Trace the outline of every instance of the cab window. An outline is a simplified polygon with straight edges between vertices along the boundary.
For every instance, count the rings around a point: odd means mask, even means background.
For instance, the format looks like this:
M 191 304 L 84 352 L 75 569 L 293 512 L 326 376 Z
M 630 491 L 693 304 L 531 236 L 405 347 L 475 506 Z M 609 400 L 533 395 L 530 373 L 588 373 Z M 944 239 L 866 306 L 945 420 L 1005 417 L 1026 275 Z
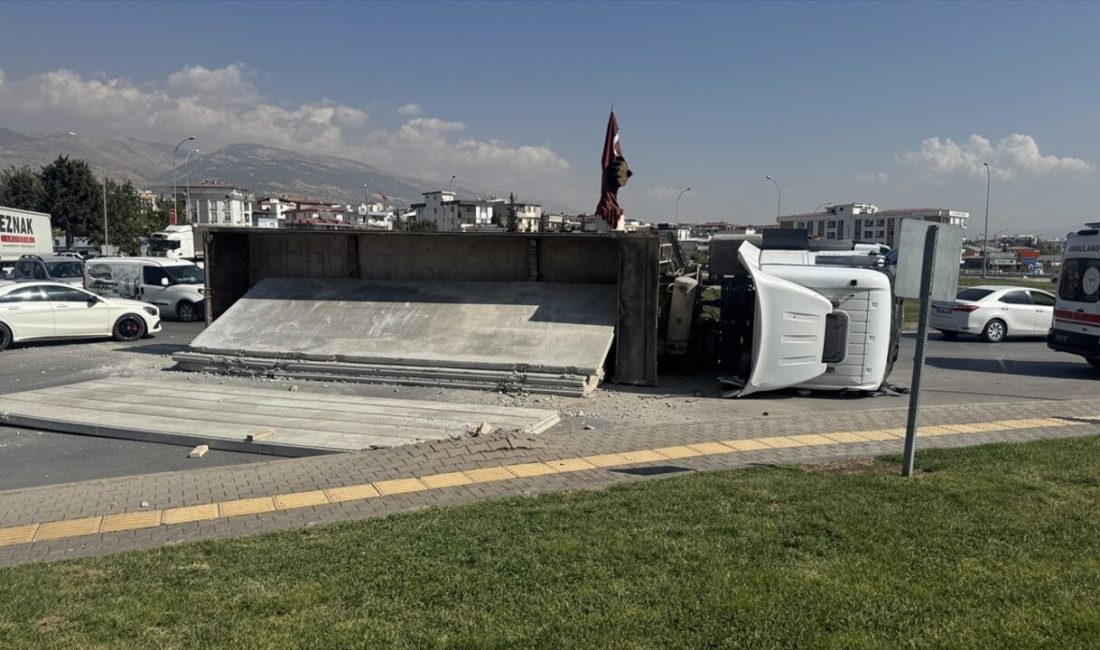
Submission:
M 1010 304 L 1019 304 L 1028 305 L 1032 303 L 1026 291 L 1010 291 L 1000 298 L 1000 302 Z
M 46 299 L 39 287 L 27 287 L 12 291 L 0 297 L 0 303 L 31 302 L 43 301 Z
M 163 268 L 152 266 L 143 266 L 143 278 L 144 284 L 149 285 L 161 286 L 163 279 L 168 277 Z
M 91 296 L 79 290 L 70 287 L 48 286 L 46 290 L 47 299 L 52 302 L 87 302 Z
M 1049 306 L 1053 307 L 1055 303 L 1054 297 L 1046 293 L 1038 291 L 1029 291 L 1034 304 L 1041 306 Z
M 31 262 L 32 277 L 37 280 L 44 280 L 49 279 L 46 273 L 44 266 L 40 263 L 35 262 Z

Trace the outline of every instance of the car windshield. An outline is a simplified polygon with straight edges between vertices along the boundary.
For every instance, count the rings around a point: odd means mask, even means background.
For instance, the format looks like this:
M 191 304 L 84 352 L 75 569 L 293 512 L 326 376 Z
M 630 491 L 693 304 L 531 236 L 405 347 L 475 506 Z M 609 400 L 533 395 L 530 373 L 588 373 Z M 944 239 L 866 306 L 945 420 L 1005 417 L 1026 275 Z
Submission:
M 194 265 L 182 265 L 180 266 L 169 266 L 163 267 L 168 276 L 172 279 L 173 283 L 184 284 L 204 284 L 204 276 L 203 271 Z
M 47 270 L 51 278 L 78 278 L 83 276 L 83 264 L 78 261 L 63 261 L 57 262 L 46 263 Z
M 956 297 L 957 300 L 970 301 L 978 301 L 993 293 L 992 290 L 975 288 L 968 288 L 958 291 Z

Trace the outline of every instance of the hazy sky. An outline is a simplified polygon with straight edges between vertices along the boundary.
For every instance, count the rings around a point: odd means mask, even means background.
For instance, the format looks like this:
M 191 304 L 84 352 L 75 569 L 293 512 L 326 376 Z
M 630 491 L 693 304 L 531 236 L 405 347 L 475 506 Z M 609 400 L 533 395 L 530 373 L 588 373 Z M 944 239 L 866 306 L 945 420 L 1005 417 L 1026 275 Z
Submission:
M 195 134 L 202 149 L 243 141 L 356 158 L 388 170 L 446 183 L 452 173 L 468 182 L 591 212 L 598 200 L 600 155 L 609 106 L 615 104 L 625 156 L 636 174 L 619 195 L 629 217 L 671 221 L 678 190 L 691 186 L 680 202 L 681 221 L 724 219 L 742 223 L 774 223 L 777 189 L 764 175 L 778 179 L 784 213 L 810 211 L 824 202 L 870 201 L 882 207 L 946 207 L 984 218 L 987 160 L 992 170 L 991 229 L 1039 230 L 1100 218 L 1100 3 L 593 3 L 473 2 L 339 3 L 62 3 L 0 4 L 0 126 L 34 134 L 72 130 L 170 142 Z

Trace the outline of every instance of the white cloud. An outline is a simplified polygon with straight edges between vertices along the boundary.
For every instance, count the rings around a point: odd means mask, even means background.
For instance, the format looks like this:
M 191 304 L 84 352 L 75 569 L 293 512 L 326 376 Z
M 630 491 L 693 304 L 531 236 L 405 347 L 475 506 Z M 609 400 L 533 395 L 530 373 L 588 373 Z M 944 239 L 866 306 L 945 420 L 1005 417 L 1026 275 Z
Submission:
M 6 78 L 0 68 L 0 113 L 5 114 L 5 127 L 34 131 L 77 128 L 82 132 L 102 132 L 170 143 L 185 135 L 195 135 L 206 152 L 233 142 L 252 142 L 309 153 L 333 155 L 361 160 L 380 168 L 423 178 L 445 178 L 454 173 L 475 184 L 501 189 L 514 188 L 528 196 L 562 185 L 571 166 L 549 147 L 461 137 L 466 128 L 464 122 L 424 116 L 421 105 L 409 102 L 397 111 L 409 119 L 396 129 L 366 132 L 369 115 L 359 108 L 321 99 L 293 106 L 264 96 L 255 83 L 255 75 L 244 63 L 234 63 L 218 69 L 189 64 L 163 80 L 139 84 L 123 78 L 88 77 L 64 68 L 15 79 Z
M 1000 180 L 1018 178 L 1033 178 L 1062 173 L 1078 174 L 1092 172 L 1095 168 L 1095 163 L 1079 158 L 1042 155 L 1034 138 L 1025 134 L 1013 134 L 1002 139 L 994 146 L 987 138 L 975 134 L 960 145 L 949 139 L 941 140 L 937 137 L 924 139 L 919 150 L 906 152 L 899 157 L 902 161 L 918 167 L 933 176 L 943 176 L 960 172 L 975 175 L 985 175 L 983 162 L 989 162 L 992 174 Z
M 871 172 L 858 174 L 854 180 L 857 185 L 887 186 L 889 183 L 889 176 L 884 172 L 878 171 L 876 172 Z

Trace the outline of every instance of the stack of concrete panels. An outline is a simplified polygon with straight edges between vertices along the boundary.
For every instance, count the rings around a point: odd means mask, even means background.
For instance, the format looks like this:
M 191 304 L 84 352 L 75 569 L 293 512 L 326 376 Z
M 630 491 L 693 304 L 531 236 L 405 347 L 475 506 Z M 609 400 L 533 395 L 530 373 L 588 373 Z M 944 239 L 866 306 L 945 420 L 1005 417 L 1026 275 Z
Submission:
M 532 392 L 585 395 L 599 383 L 615 332 L 617 295 L 614 285 L 527 282 L 417 281 L 266 278 L 258 283 L 193 341 L 189 351 L 173 355 L 180 369 L 301 378 L 480 388 L 518 388 Z

